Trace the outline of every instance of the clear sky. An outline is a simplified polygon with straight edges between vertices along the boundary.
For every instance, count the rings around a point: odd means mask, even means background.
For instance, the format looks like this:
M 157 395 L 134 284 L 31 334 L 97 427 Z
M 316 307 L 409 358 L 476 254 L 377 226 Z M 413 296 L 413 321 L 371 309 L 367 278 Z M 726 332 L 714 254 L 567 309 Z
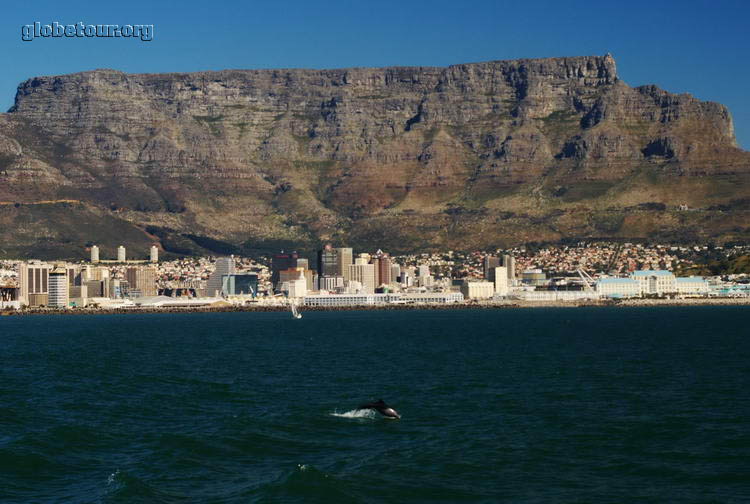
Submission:
M 671 92 L 688 92 L 699 99 L 723 102 L 733 115 L 738 142 L 744 149 L 750 149 L 750 105 L 746 91 L 750 84 L 750 2 L 718 0 L 646 1 L 609 2 L 597 1 L 406 0 L 258 1 L 165 1 L 75 2 L 29 0 L 4 3 L 0 22 L 0 111 L 11 107 L 18 83 L 32 76 L 69 73 L 98 68 L 112 68 L 131 73 L 263 68 L 330 68 L 360 66 L 419 65 L 430 66 L 503 59 L 612 54 L 617 62 L 618 76 L 630 85 L 655 84 Z M 154 24 L 153 41 L 145 42 L 130 38 L 43 38 L 22 42 L 21 27 L 37 21 L 45 25 L 57 21 L 62 24 Z

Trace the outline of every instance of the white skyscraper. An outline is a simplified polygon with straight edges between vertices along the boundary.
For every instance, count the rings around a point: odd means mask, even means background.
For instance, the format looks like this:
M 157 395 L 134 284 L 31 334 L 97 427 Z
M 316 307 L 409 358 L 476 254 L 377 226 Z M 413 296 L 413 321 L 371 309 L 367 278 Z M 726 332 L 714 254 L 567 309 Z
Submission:
M 55 308 L 64 308 L 68 306 L 68 300 L 69 288 L 66 269 L 61 266 L 57 266 L 49 272 L 49 287 L 48 306 Z
M 150 262 L 154 263 L 158 262 L 158 248 L 154 245 L 152 245 L 150 249 Z
M 95 245 L 94 244 L 91 248 L 91 262 L 94 263 L 98 263 L 99 261 L 99 247 Z
M 207 284 L 208 296 L 216 296 L 221 295 L 222 287 L 222 277 L 225 275 L 231 275 L 235 274 L 235 265 L 233 256 L 229 257 L 225 257 L 217 258 L 215 271 L 210 275 Z
M 126 260 L 126 251 L 125 247 L 121 245 L 121 246 L 118 247 L 117 252 L 117 261 L 120 262 L 125 262 Z

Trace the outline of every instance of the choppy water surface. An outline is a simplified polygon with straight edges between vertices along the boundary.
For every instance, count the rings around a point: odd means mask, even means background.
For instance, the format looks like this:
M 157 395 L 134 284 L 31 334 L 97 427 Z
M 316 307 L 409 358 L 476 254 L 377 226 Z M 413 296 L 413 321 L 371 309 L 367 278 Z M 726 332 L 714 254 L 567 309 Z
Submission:
M 287 313 L 2 317 L 0 325 L 0 502 L 13 502 L 595 502 L 747 502 L 750 498 L 750 348 L 749 309 L 742 307 L 695 308 L 309 312 L 296 321 Z M 387 420 L 374 413 L 355 411 L 357 404 L 382 397 L 402 414 L 402 420 Z

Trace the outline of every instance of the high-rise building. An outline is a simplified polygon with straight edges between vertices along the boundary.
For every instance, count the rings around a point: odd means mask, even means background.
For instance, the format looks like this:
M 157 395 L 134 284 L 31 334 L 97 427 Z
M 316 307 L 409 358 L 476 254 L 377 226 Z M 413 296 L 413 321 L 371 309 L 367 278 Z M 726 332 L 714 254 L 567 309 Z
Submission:
M 152 267 L 132 267 L 127 269 L 126 274 L 126 278 L 131 292 L 136 291 L 140 292 L 141 296 L 157 296 L 156 275 L 156 270 Z
M 400 265 L 393 263 L 391 265 L 391 279 L 393 283 L 397 283 L 399 280 L 400 275 L 401 277 L 401 270 Z
M 68 282 L 70 287 L 82 286 L 82 268 L 78 265 L 65 265 Z
M 495 268 L 501 266 L 500 258 L 493 256 L 488 255 L 484 257 L 483 266 L 483 276 L 485 280 L 494 281 L 494 277 L 493 279 L 492 276 L 495 272 Z
M 150 262 L 155 263 L 159 262 L 158 261 L 158 248 L 154 245 L 152 245 L 150 249 Z
M 516 275 L 515 268 L 515 259 L 512 255 L 506 254 L 503 257 L 503 262 L 502 266 L 506 268 L 507 272 L 507 276 L 510 286 L 515 285 L 515 279 Z
M 207 292 L 210 297 L 221 295 L 222 289 L 223 279 L 222 277 L 226 275 L 235 275 L 235 269 L 234 256 L 230 257 L 223 257 L 217 258 L 214 272 L 209 277 L 207 283 Z
M 55 308 L 66 308 L 68 305 L 69 288 L 66 268 L 62 266 L 57 266 L 49 271 L 49 284 L 48 301 L 47 306 Z
M 348 277 L 349 273 L 349 267 L 353 262 L 353 252 L 352 248 L 345 247 L 341 248 L 336 248 L 335 250 L 337 254 L 337 276 L 343 277 L 346 281 L 350 279 Z
M 121 245 L 121 246 L 118 247 L 117 252 L 117 261 L 120 262 L 125 262 L 126 260 L 126 251 L 125 247 Z
M 362 257 L 358 257 L 353 265 L 350 265 L 350 281 L 355 282 L 359 282 L 362 286 L 363 293 L 374 293 L 376 288 L 375 265 L 368 263 L 368 260 Z
M 372 262 L 375 266 L 376 282 L 376 286 L 389 285 L 391 282 L 391 261 L 388 254 L 378 251 L 378 253 L 373 257 Z
M 100 259 L 99 258 L 99 247 L 95 245 L 94 244 L 91 248 L 91 263 L 98 263 Z
M 318 274 L 320 277 L 327 276 L 337 276 L 338 272 L 338 266 L 337 253 L 330 244 L 326 244 L 324 248 L 318 252 L 318 262 L 317 266 L 318 270 Z
M 279 283 L 279 271 L 286 270 L 292 268 L 296 268 L 299 257 L 297 252 L 285 253 L 283 251 L 278 254 L 275 254 L 272 258 L 272 263 L 271 267 L 272 271 L 271 281 L 274 288 L 277 288 L 277 284 Z
M 494 268 L 494 272 L 492 275 L 495 288 L 495 294 L 502 296 L 507 296 L 509 292 L 509 282 L 506 267 L 499 266 Z
M 48 285 L 49 273 L 52 268 L 49 264 L 37 261 L 33 261 L 28 263 L 20 263 L 18 268 L 19 288 L 19 300 L 24 304 L 31 306 L 46 306 L 48 303 Z

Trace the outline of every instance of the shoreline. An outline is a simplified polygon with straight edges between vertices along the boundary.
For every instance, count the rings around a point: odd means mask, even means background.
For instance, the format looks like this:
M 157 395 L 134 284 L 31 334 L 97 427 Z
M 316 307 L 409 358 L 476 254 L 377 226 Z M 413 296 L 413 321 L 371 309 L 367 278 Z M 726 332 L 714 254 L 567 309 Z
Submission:
M 479 302 L 455 304 L 418 304 L 372 305 L 329 307 L 301 307 L 301 312 L 370 311 L 448 310 L 477 309 L 529 309 L 552 308 L 613 307 L 674 307 L 697 306 L 750 306 L 750 298 L 700 298 L 678 299 L 640 299 L 584 301 L 562 302 L 509 300 L 504 302 Z M 7 310 L 0 312 L 2 316 L 52 315 L 101 315 L 124 314 L 181 314 L 186 313 L 285 312 L 290 310 L 285 306 L 244 306 L 144 308 L 126 308 L 100 309 L 76 308 L 63 310 L 55 309 L 41 309 Z

